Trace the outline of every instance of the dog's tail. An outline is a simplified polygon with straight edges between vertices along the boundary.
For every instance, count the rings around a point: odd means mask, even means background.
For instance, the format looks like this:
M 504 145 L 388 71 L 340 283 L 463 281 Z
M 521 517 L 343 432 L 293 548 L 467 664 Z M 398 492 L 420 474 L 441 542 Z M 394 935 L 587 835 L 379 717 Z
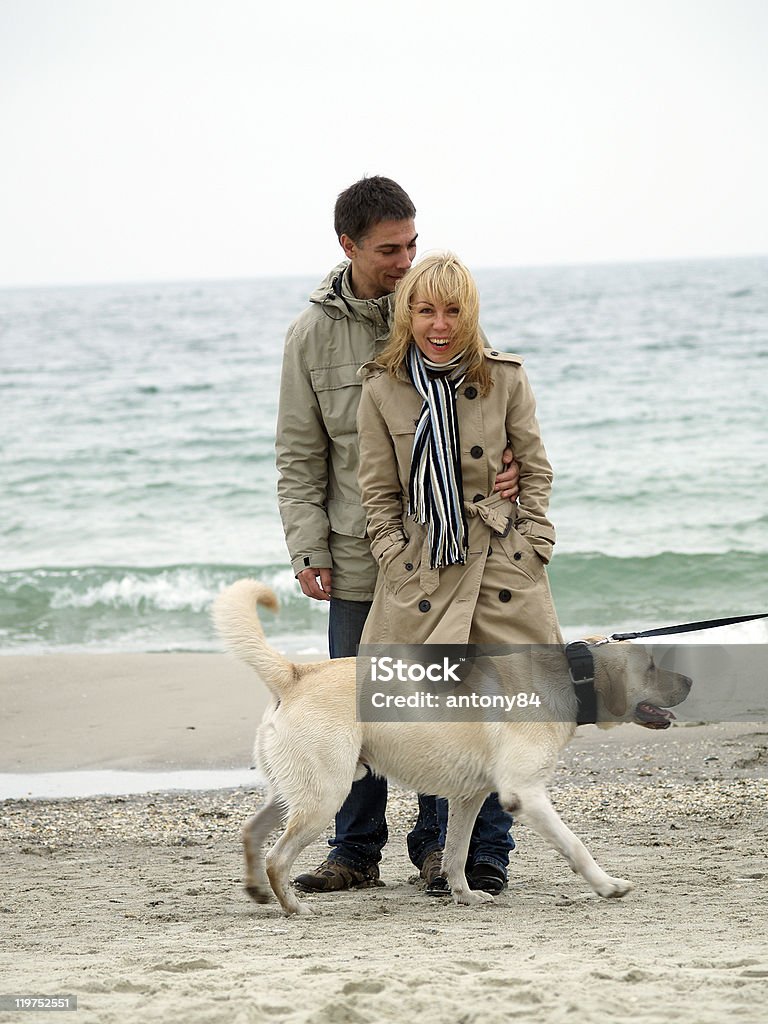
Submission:
M 248 664 L 257 672 L 276 698 L 280 699 L 296 677 L 294 665 L 267 644 L 257 610 L 257 605 L 262 605 L 276 612 L 278 608 L 278 601 L 273 591 L 265 585 L 253 579 L 244 578 L 237 581 L 219 594 L 213 604 L 212 615 L 215 629 L 229 651 Z

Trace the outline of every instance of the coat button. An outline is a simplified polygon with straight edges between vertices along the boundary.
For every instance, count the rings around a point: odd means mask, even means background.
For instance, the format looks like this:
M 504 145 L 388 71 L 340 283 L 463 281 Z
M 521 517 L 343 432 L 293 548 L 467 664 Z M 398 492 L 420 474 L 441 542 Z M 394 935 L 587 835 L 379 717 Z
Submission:
M 490 353 L 491 356 L 495 356 L 494 357 L 499 355 L 499 352 L 495 350 L 492 350 Z
M 513 556 L 513 560 L 517 561 L 521 560 L 522 556 L 522 552 L 516 551 Z
M 431 609 L 431 605 L 430 601 L 426 600 L 422 600 L 418 606 L 420 611 L 426 613 Z
M 504 589 L 499 592 L 499 599 L 502 603 L 506 603 L 510 601 L 512 596 L 509 590 Z
M 413 563 L 411 562 L 406 562 L 405 564 L 405 568 L 408 572 L 413 570 Z
M 477 503 L 483 501 L 485 497 L 483 494 L 477 493 L 479 494 L 474 495 L 473 499 L 473 503 Z
M 470 452 L 471 456 L 475 459 L 480 459 L 483 455 L 483 451 L 482 447 L 476 445 L 471 448 Z
M 489 557 L 493 554 L 493 550 L 492 547 L 489 546 L 487 553 L 487 557 Z
M 464 395 L 469 399 L 473 399 L 477 397 L 477 390 L 474 386 L 470 385 L 465 390 Z

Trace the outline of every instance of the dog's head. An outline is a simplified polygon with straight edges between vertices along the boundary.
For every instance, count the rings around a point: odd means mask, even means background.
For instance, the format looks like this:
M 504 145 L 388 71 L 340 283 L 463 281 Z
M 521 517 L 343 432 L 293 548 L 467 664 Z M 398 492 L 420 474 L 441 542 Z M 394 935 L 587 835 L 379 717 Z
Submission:
M 689 677 L 657 666 L 650 650 L 642 646 L 625 641 L 598 644 L 592 649 L 595 667 L 595 687 L 598 697 L 598 725 L 608 725 L 623 722 L 634 722 L 647 728 L 667 729 L 676 716 L 668 709 L 683 703 L 690 691 L 693 682 Z

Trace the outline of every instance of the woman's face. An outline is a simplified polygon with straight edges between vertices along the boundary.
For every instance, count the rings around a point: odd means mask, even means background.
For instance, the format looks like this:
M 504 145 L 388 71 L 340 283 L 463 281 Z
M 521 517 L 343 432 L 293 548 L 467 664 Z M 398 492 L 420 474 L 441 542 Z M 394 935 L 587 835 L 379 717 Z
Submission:
M 457 341 L 453 338 L 460 311 L 457 303 L 445 303 L 437 300 L 433 301 L 417 293 L 412 308 L 411 322 L 413 338 L 417 346 L 425 357 L 436 363 L 447 363 L 458 354 Z

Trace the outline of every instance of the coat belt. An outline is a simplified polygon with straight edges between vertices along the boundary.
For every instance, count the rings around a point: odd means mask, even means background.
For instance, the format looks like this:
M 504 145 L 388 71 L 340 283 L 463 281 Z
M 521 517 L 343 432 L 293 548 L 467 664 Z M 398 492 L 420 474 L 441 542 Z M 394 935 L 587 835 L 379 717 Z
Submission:
M 512 519 L 504 513 L 498 505 L 494 506 L 472 502 L 464 502 L 464 508 L 468 517 L 478 517 L 499 536 L 506 537 L 512 528 Z
M 469 518 L 478 518 L 494 532 L 499 536 L 506 537 L 512 528 L 512 519 L 503 513 L 499 506 L 494 506 L 464 501 L 465 512 Z M 437 588 L 439 584 L 439 569 L 430 567 L 430 549 L 428 540 L 425 536 L 422 552 L 419 580 L 421 590 L 427 595 L 432 594 Z

